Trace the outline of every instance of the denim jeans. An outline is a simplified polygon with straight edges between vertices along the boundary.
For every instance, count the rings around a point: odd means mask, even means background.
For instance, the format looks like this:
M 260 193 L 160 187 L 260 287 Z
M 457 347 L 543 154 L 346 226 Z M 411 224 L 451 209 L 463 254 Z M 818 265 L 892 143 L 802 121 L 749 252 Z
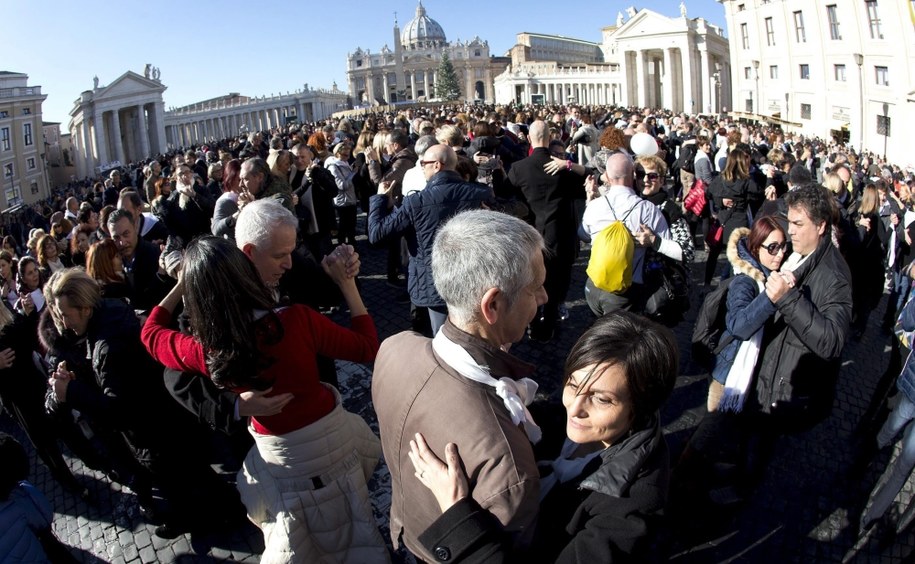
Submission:
M 901 430 L 905 429 L 901 451 L 898 456 L 885 471 L 871 495 L 873 503 L 861 519 L 863 525 L 882 517 L 906 482 L 915 464 L 915 425 L 910 424 L 915 417 L 915 405 L 900 393 L 899 402 L 893 410 L 877 436 L 878 446 L 882 448 L 890 444 Z

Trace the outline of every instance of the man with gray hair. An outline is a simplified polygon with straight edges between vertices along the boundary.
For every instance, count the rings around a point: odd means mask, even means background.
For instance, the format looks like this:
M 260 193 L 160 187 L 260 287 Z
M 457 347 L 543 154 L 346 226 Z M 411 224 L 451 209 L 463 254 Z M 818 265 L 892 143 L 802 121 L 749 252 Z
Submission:
M 292 267 L 292 254 L 297 245 L 297 230 L 298 222 L 295 216 L 278 201 L 270 199 L 252 201 L 246 205 L 238 217 L 235 230 L 236 245 L 253 263 L 268 287 L 277 288 L 284 273 Z
M 523 337 L 539 306 L 546 302 L 543 238 L 526 222 L 498 212 L 472 209 L 455 215 L 438 230 L 431 251 L 432 278 L 448 308 L 448 319 L 433 340 L 406 331 L 384 341 L 376 359 L 372 385 L 372 397 L 378 419 L 383 450 L 392 478 L 391 534 L 395 548 L 402 542 L 423 561 L 437 561 L 417 539 L 441 514 L 433 495 L 413 475 L 409 441 L 422 432 L 433 451 L 443 452 L 447 442 L 458 443 L 475 500 L 494 515 L 515 538 L 516 544 L 523 547 L 529 540 L 538 510 L 539 476 L 531 445 L 539 440 L 541 433 L 526 408 L 538 386 L 529 378 L 535 367 L 507 353 L 508 348 Z
M 481 208 L 483 202 L 493 202 L 492 190 L 480 184 L 464 182 L 456 171 L 457 157 L 450 147 L 443 145 L 433 145 L 425 153 L 421 164 L 428 184 L 424 190 L 406 199 L 400 207 L 394 208 L 393 189 L 392 184 L 382 183 L 379 187 L 379 193 L 371 197 L 368 218 L 369 240 L 373 245 L 392 236 L 406 232 L 412 227 L 416 238 L 416 252 L 409 260 L 408 290 L 411 301 L 416 306 L 428 308 L 433 335 L 443 325 L 447 312 L 444 301 L 437 291 L 432 279 L 431 254 L 433 239 L 438 228 L 446 219 L 463 210 Z

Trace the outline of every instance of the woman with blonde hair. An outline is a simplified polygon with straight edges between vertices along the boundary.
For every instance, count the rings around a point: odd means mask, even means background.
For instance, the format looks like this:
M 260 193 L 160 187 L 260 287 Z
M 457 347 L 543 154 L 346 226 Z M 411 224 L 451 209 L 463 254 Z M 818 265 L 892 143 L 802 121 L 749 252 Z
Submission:
M 878 213 L 881 204 L 879 191 L 874 184 L 867 184 L 862 192 L 862 198 L 850 214 L 850 222 L 855 231 L 852 246 L 848 249 L 847 258 L 852 275 L 852 338 L 858 340 L 862 337 L 870 313 L 882 295 L 885 276 L 883 261 L 885 254 L 884 244 L 888 239 L 888 232 Z

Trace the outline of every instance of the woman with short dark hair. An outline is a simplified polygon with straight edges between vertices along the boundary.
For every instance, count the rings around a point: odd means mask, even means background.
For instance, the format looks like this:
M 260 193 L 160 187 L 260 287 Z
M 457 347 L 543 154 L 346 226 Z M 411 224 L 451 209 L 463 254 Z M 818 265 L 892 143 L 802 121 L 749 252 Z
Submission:
M 678 374 L 678 346 L 670 330 L 631 312 L 619 311 L 597 320 L 574 345 L 566 362 L 562 401 L 566 411 L 566 439 L 556 460 L 541 464 L 541 503 L 535 541 L 526 559 L 544 562 L 649 561 L 667 497 L 668 450 L 660 428 L 659 411 L 671 393 Z M 432 554 L 448 552 L 450 561 L 499 561 L 522 557 L 511 553 L 510 543 L 499 522 L 470 497 L 467 478 L 461 469 L 457 446 L 450 442 L 444 449 L 447 465 L 436 456 L 419 433 L 411 444 L 411 457 L 419 480 L 432 491 L 444 514 L 419 539 Z

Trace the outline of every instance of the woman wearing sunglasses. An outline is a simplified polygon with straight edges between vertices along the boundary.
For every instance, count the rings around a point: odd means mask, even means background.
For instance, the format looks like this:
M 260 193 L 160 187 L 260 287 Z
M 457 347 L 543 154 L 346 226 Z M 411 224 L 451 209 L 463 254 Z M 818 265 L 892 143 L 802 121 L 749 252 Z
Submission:
M 682 263 L 688 271 L 694 257 L 693 241 L 688 224 L 683 216 L 682 208 L 671 198 L 664 188 L 667 170 L 666 163 L 659 157 L 653 156 L 642 156 L 636 159 L 635 174 L 635 182 L 636 192 L 643 198 L 655 204 L 666 218 L 672 239 L 657 241 L 658 237 L 646 226 L 642 226 L 642 231 L 634 236 L 642 246 L 653 246 L 660 254 Z
M 763 327 L 774 315 L 777 309 L 765 289 L 765 281 L 770 276 L 781 276 L 779 269 L 788 253 L 786 235 L 776 218 L 766 216 L 754 222 L 752 229 L 738 228 L 733 231 L 728 241 L 727 255 L 735 275 L 728 287 L 725 323 L 727 329 L 720 342 L 730 341 L 718 355 L 713 369 L 707 407 L 710 412 L 718 410 L 739 412 L 742 407 L 760 351 Z M 786 274 L 789 285 L 793 285 L 793 276 Z

